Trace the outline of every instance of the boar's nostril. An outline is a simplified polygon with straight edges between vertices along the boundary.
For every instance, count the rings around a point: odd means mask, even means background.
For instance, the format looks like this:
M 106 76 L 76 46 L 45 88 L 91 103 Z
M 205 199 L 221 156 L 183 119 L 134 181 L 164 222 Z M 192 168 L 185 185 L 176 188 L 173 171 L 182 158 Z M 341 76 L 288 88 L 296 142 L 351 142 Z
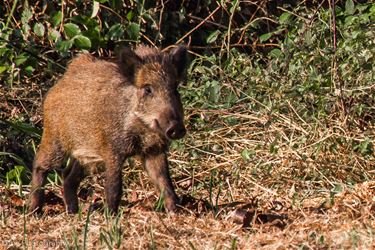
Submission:
M 170 139 L 178 139 L 182 138 L 186 134 L 186 130 L 184 126 L 179 124 L 176 122 L 172 122 L 172 123 L 166 131 L 166 136 Z
M 184 126 L 180 126 L 179 130 L 178 131 L 178 137 L 179 139 L 184 137 L 186 133 L 186 130 Z

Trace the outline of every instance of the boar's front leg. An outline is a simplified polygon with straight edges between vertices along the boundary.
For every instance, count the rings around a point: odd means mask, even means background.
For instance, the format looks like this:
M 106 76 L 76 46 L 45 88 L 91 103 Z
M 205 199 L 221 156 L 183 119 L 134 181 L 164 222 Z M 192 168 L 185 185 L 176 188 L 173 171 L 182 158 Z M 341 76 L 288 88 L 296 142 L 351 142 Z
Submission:
M 165 152 L 160 154 L 152 155 L 145 155 L 144 160 L 145 168 L 153 182 L 164 196 L 165 200 L 165 208 L 170 211 L 175 211 L 178 203 L 178 198 L 174 190 L 170 176 L 167 158 Z
M 122 181 L 121 166 L 118 161 L 115 160 L 115 157 L 108 159 L 106 162 L 105 190 L 106 200 L 109 211 L 109 212 L 113 214 L 118 212 L 118 209 L 120 204 L 122 193 Z

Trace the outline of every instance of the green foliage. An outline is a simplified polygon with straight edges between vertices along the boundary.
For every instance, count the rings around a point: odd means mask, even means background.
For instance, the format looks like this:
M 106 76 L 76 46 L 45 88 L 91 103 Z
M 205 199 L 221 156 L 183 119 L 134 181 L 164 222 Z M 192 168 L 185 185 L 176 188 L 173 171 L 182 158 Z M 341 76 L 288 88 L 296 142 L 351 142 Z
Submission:
M 155 210 L 155 211 L 159 212 L 164 211 L 165 207 L 165 199 L 164 192 L 160 192 L 160 196 L 159 196 L 157 201 L 156 201 L 154 206 Z
M 109 249 L 117 249 L 121 246 L 123 234 L 124 229 L 122 228 L 121 221 L 123 218 L 122 211 L 117 215 L 114 218 L 109 216 L 108 211 L 107 209 L 106 211 L 106 220 L 107 228 L 105 229 L 101 229 L 99 238 L 102 245 L 104 245 Z
M 366 89 L 371 89 L 371 84 L 375 79 L 373 72 L 375 48 L 374 38 L 375 32 L 370 28 L 371 22 L 375 17 L 372 4 L 358 4 L 353 6 L 347 0 L 346 9 L 337 8 L 336 13 L 338 42 L 336 52 L 332 47 L 332 33 L 329 25 L 331 14 L 330 9 L 318 11 L 319 19 L 312 23 L 306 21 L 313 14 L 307 10 L 299 10 L 300 18 L 293 17 L 293 23 L 289 21 L 293 16 L 287 11 L 279 16 L 279 25 L 274 32 L 264 34 L 259 37 L 260 42 L 271 40 L 278 43 L 278 47 L 271 50 L 265 55 L 259 52 L 250 58 L 236 49 L 232 49 L 226 60 L 214 54 L 196 59 L 189 72 L 193 81 L 189 81 L 183 95 L 187 104 L 195 107 L 199 106 L 203 108 L 226 108 L 241 100 L 247 99 L 247 105 L 254 110 L 267 108 L 279 113 L 290 112 L 290 103 L 297 108 L 296 112 L 307 122 L 313 122 L 328 117 L 338 106 L 341 99 L 344 103 L 345 109 L 351 122 L 364 116 L 373 118 L 374 92 L 362 91 Z M 279 36 L 280 30 L 287 32 L 285 36 Z M 332 63 L 337 62 L 337 73 Z M 251 102 L 255 98 L 259 103 Z
M 10 185 L 10 184 L 14 183 L 19 186 L 19 193 L 22 197 L 22 187 L 23 183 L 27 183 L 28 180 L 29 182 L 29 178 L 30 172 L 23 166 L 16 165 L 14 168 L 6 173 L 6 184 L 9 189 Z

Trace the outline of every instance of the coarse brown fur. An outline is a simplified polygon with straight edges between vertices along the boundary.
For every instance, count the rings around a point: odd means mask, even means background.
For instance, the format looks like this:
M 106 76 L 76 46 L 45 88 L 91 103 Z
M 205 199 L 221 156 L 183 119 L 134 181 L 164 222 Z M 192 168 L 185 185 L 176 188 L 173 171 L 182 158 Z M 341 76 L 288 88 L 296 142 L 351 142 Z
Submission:
M 183 122 L 183 110 L 177 88 L 186 66 L 186 50 L 183 46 L 178 47 L 168 54 L 162 53 L 157 49 L 141 46 L 134 52 L 129 49 L 122 50 L 119 61 L 115 63 L 96 59 L 89 54 L 83 54 L 74 59 L 70 64 L 66 72 L 56 85 L 48 92 L 44 104 L 44 130 L 40 146 L 34 161 L 32 177 L 32 191 L 30 201 L 30 210 L 35 211 L 41 211 L 43 204 L 44 193 L 43 188 L 48 170 L 60 168 L 65 157 L 73 157 L 73 163 L 64 172 L 64 199 L 68 213 L 76 213 L 78 209 L 77 190 L 86 170 L 102 166 L 105 171 L 106 179 L 105 190 L 108 207 L 113 212 L 117 211 L 120 203 L 122 186 L 121 168 L 126 158 L 135 155 L 140 155 L 144 160 L 144 165 L 152 180 L 165 197 L 165 205 L 168 210 L 175 210 L 178 202 L 169 174 L 167 158 L 169 140 L 182 138 L 186 132 Z

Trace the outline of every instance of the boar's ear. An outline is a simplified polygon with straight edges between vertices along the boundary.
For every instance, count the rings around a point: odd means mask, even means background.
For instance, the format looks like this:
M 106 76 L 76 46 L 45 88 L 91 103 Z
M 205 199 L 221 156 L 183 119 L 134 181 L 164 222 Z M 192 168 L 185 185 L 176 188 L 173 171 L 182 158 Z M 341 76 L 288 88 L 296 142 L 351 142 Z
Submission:
M 129 80 L 133 81 L 135 72 L 137 67 L 141 64 L 142 61 L 140 57 L 133 51 L 129 48 L 124 48 L 120 51 L 119 56 L 119 61 L 121 69 L 124 75 L 129 78 Z
M 183 46 L 181 45 L 177 47 L 170 52 L 170 57 L 173 64 L 174 65 L 176 66 L 177 73 L 177 77 L 180 79 L 184 77 L 187 64 L 187 50 L 185 46 Z

